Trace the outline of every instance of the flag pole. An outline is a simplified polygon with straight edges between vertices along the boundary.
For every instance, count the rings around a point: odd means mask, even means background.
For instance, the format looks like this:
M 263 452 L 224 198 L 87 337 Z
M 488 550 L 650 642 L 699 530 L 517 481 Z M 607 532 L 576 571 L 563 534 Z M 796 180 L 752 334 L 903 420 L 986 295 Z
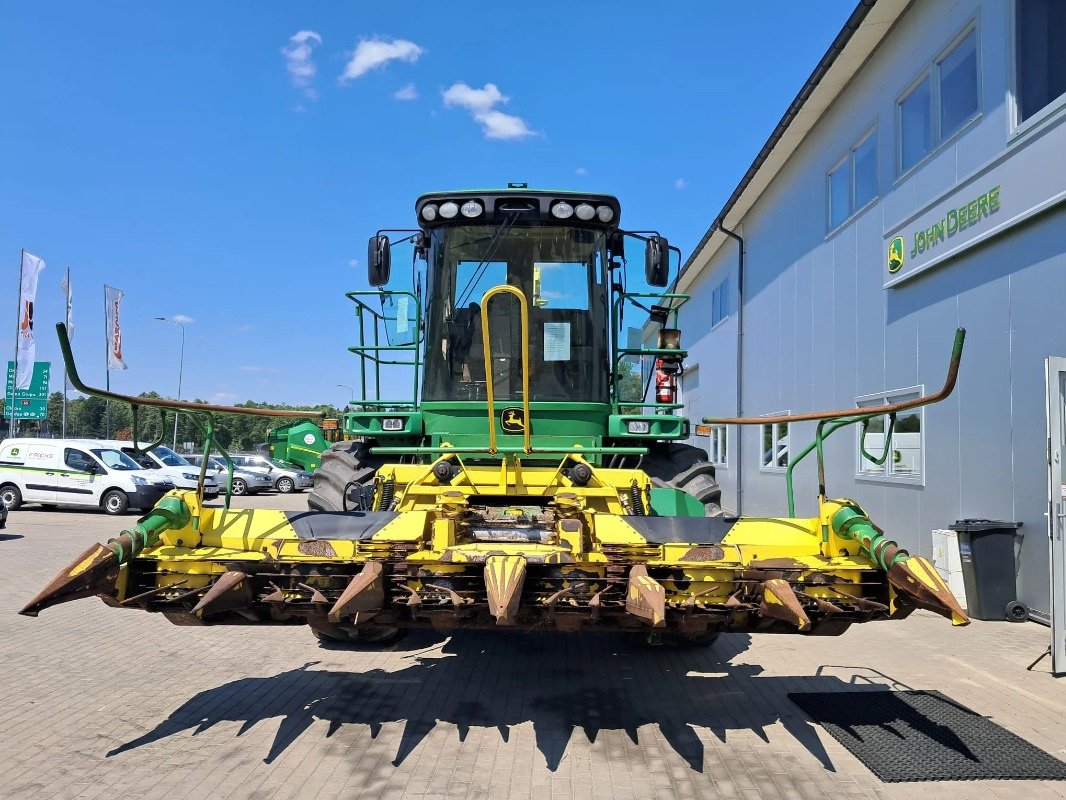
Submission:
M 105 383 L 107 391 L 110 391 L 110 371 L 109 367 L 110 353 L 110 343 L 107 319 L 107 285 L 104 283 L 105 312 L 104 316 L 105 328 Z M 105 438 L 110 439 L 110 425 L 109 400 L 105 400 Z
M 22 310 L 22 282 L 24 266 L 24 259 L 25 249 L 21 248 L 20 254 L 19 283 L 17 293 L 18 312 L 16 318 L 16 326 L 15 349 L 10 396 L 5 399 L 11 404 L 9 430 L 11 438 L 17 437 L 17 427 L 16 418 L 17 404 L 14 399 L 17 392 L 18 372 L 18 361 L 19 339 Z
M 67 435 L 68 386 L 68 375 L 66 365 L 64 360 L 64 382 L 62 412 L 62 438 L 66 439 Z M 71 295 L 70 274 L 70 266 L 66 267 L 66 301 L 65 324 L 69 337 L 70 331 Z

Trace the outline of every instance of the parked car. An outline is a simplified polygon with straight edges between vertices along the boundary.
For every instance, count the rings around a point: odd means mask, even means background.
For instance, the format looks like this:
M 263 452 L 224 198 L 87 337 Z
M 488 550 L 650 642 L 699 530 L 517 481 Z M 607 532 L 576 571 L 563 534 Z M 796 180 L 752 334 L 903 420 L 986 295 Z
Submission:
M 274 489 L 273 480 L 268 474 L 249 470 L 235 466 L 233 472 L 232 495 L 256 494 Z M 227 479 L 227 465 L 222 458 L 215 456 L 209 456 L 208 474 L 213 474 L 219 487 L 220 492 L 224 491 Z M 203 455 L 192 455 L 184 457 L 193 465 L 198 468 L 202 462 Z
M 120 450 L 93 441 L 28 438 L 18 438 L 0 441 L 0 500 L 8 510 L 16 510 L 24 503 L 38 503 L 46 506 L 67 505 L 101 507 L 107 514 L 123 514 L 131 507 L 148 511 L 174 484 L 164 477 L 144 469 Z
M 283 493 L 290 493 L 296 491 L 302 491 L 313 487 L 313 474 L 294 465 L 279 459 L 271 458 L 258 454 L 232 454 L 231 457 L 235 464 L 245 469 L 264 472 L 272 477 L 274 488 Z
M 182 456 L 164 445 L 158 445 L 147 450 L 148 443 L 140 443 L 141 454 L 136 453 L 133 442 L 120 440 L 100 440 L 100 444 L 118 449 L 136 461 L 143 469 L 154 470 L 171 481 L 177 488 L 192 490 L 197 489 L 199 478 L 199 467 L 194 466 Z M 204 488 L 204 499 L 211 500 L 219 496 L 219 486 L 213 470 L 209 470 L 205 477 Z

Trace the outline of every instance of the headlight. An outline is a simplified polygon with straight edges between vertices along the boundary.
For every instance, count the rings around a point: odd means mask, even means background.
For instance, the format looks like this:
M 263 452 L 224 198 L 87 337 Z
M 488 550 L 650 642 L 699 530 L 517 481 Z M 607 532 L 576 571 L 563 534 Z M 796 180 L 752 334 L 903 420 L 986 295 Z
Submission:
M 577 218 L 583 221 L 590 221 L 595 215 L 595 209 L 590 205 L 586 203 L 582 203 L 576 207 L 575 212 Z
M 438 211 L 436 204 L 428 204 L 422 207 L 421 214 L 422 218 L 426 221 L 432 221 L 436 219 Z
M 382 430 L 387 431 L 402 431 L 404 426 L 403 419 L 399 418 L 384 418 L 382 421 Z
M 191 481 L 199 481 L 199 475 L 191 473 L 182 473 L 183 479 Z
M 606 223 L 611 221 L 614 216 L 614 212 L 612 208 L 606 205 L 602 205 L 596 208 L 596 215 L 600 221 Z
M 567 219 L 574 214 L 574 208 L 569 202 L 561 201 L 554 204 L 551 209 L 552 215 L 560 219 Z
M 483 208 L 479 202 L 473 200 L 469 200 L 463 204 L 460 210 L 463 216 L 469 218 L 473 218 L 481 215 Z
M 460 212 L 457 204 L 449 201 L 441 205 L 439 209 L 440 216 L 449 219 L 453 218 Z
M 132 478 L 133 484 L 136 486 L 147 486 L 149 481 L 140 476 L 133 475 Z
M 627 422 L 627 431 L 631 434 L 648 434 L 650 431 L 650 422 L 643 420 L 632 420 Z

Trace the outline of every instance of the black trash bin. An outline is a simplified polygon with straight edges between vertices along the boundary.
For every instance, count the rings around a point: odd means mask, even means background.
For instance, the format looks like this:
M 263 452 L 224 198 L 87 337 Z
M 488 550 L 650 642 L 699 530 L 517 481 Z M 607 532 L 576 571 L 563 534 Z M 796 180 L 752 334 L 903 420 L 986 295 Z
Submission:
M 982 620 L 998 620 L 1025 621 L 1028 617 L 1028 608 L 1017 600 L 1015 541 L 1022 523 L 982 519 L 966 519 L 957 521 L 948 527 L 958 533 L 959 551 L 966 595 L 967 611 L 970 617 Z

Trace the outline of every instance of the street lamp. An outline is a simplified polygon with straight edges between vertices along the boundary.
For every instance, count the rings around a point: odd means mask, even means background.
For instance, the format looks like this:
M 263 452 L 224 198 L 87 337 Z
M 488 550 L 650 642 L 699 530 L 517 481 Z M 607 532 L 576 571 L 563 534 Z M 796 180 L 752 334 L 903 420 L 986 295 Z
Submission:
M 349 404 L 354 404 L 354 389 L 347 385 L 341 384 L 337 384 L 338 387 L 348 389 L 350 393 L 350 399 Z
M 185 335 L 184 324 L 176 320 L 162 316 L 154 318 L 157 320 L 167 322 L 178 325 L 181 329 L 181 344 L 179 362 L 179 374 L 177 400 L 181 400 L 182 383 L 184 348 Z M 178 420 L 179 413 L 175 410 L 174 419 L 173 442 L 173 449 L 177 452 Z

